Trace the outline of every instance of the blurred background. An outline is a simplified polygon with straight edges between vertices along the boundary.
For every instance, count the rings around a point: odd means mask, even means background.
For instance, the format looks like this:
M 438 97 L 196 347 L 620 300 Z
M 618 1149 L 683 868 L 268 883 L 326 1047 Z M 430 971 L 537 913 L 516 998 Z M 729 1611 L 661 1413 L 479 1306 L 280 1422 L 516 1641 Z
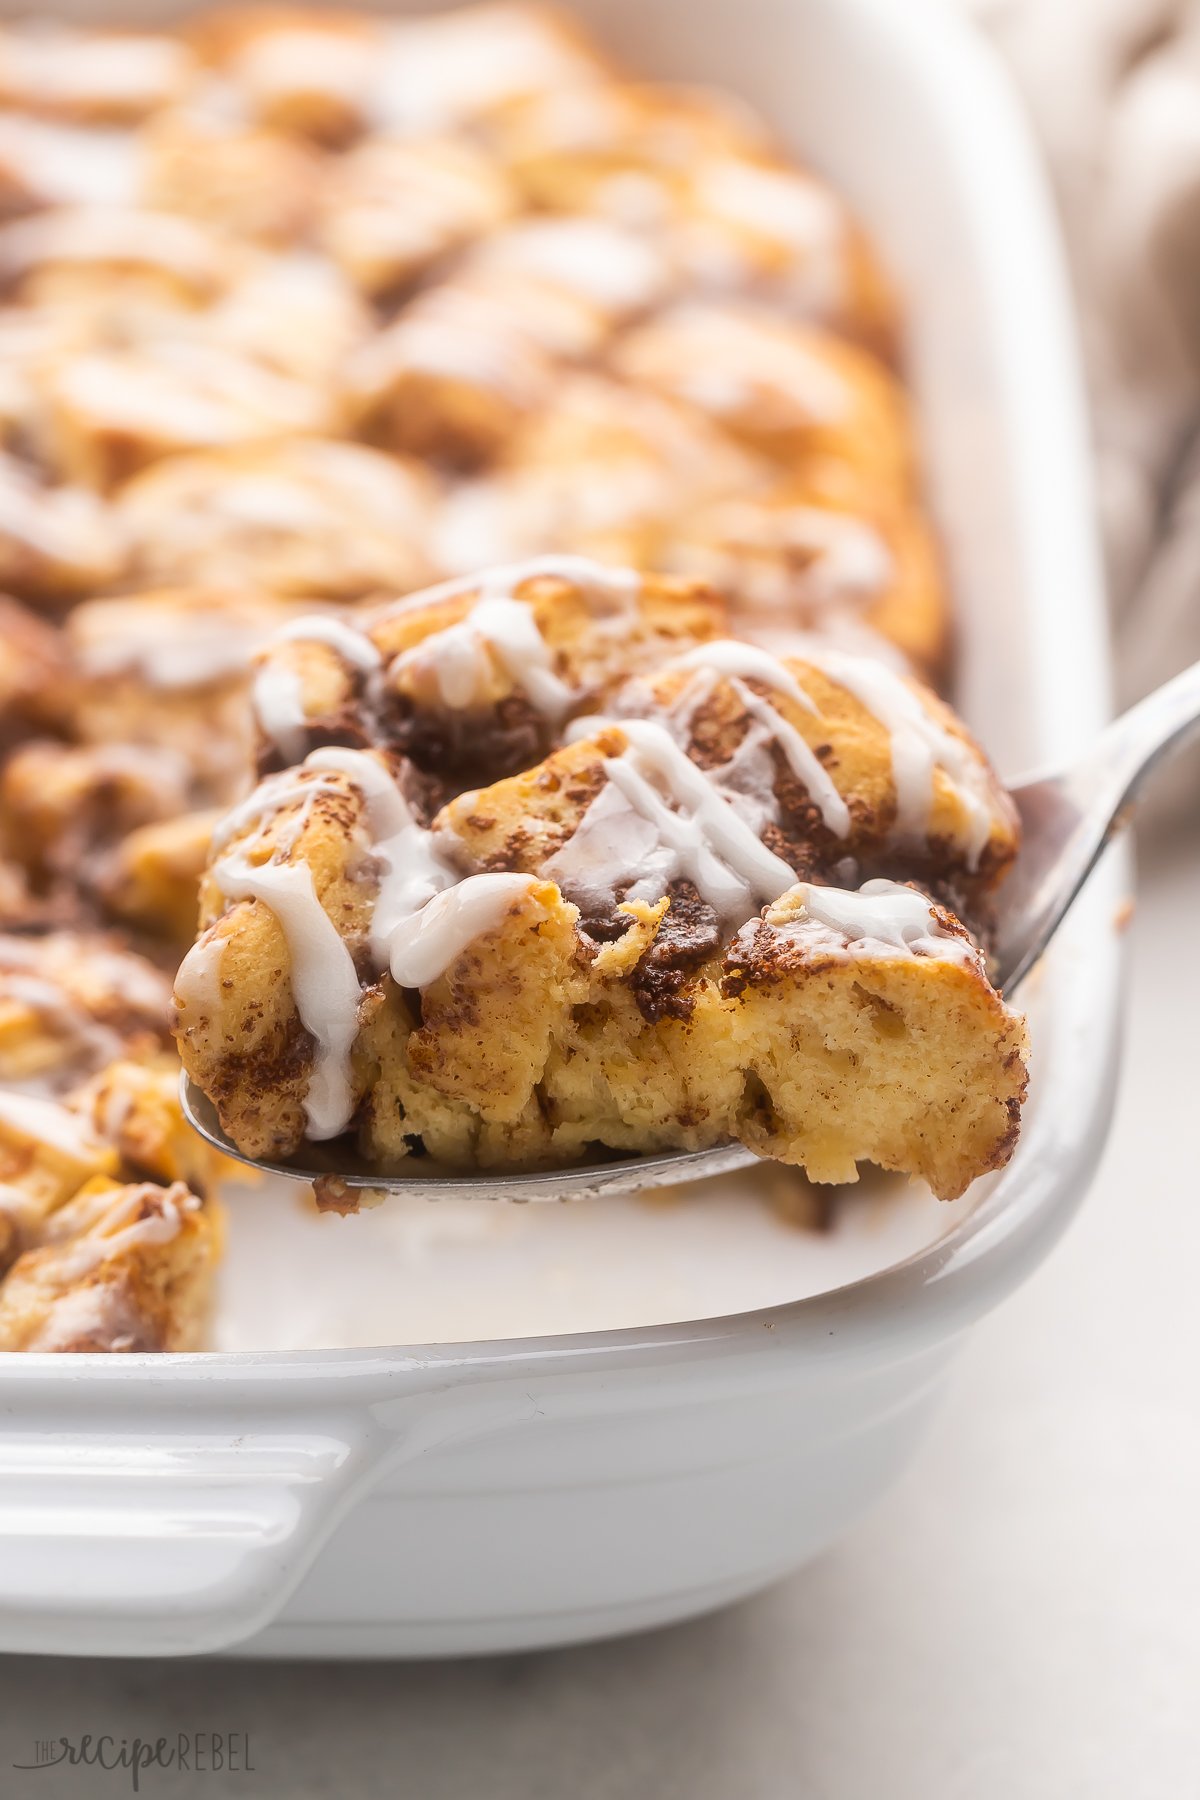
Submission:
M 1074 273 L 1092 396 L 1099 496 L 1118 649 L 1119 699 L 1130 701 L 1200 655 L 1200 6 L 1193 0 L 958 0 L 996 42 L 1019 84 L 1053 177 Z M 1178 767 L 1154 798 L 1153 818 L 1195 823 L 1200 758 Z

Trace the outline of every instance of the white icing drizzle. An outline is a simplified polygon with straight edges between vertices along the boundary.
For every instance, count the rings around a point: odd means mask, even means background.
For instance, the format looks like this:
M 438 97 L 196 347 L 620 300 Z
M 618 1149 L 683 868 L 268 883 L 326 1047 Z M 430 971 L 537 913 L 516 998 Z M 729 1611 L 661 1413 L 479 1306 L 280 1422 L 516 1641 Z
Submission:
M 487 242 L 475 260 L 480 269 L 527 276 L 567 290 L 602 313 L 627 314 L 650 305 L 664 290 L 666 263 L 641 236 L 598 218 L 585 215 L 536 220 L 513 227 Z
M 759 613 L 785 613 L 794 618 L 799 610 L 821 616 L 823 631 L 827 615 L 852 619 L 881 598 L 897 577 L 896 556 L 877 527 L 853 515 L 799 502 L 780 505 L 754 496 L 728 500 L 710 514 L 699 536 L 684 543 L 682 568 L 706 576 L 712 584 L 736 594 L 738 618 Z
M 720 157 L 703 164 L 697 174 L 695 192 L 699 203 L 765 237 L 778 239 L 798 254 L 840 245 L 845 230 L 841 211 L 831 194 L 811 179 L 790 168 L 779 168 L 732 157 Z
M 486 874 L 461 878 L 439 849 L 434 834 L 421 826 L 386 767 L 367 752 L 336 748 L 321 749 L 307 758 L 307 768 L 344 774 L 362 793 L 374 856 L 382 867 L 369 933 L 372 960 L 379 971 L 389 970 L 400 987 L 422 988 L 439 978 L 470 942 L 498 925 L 515 897 L 528 891 L 533 877 L 520 874 Z
M 134 672 L 149 685 L 159 690 L 179 690 L 200 687 L 240 673 L 268 640 L 268 633 L 238 620 L 228 609 L 217 607 L 208 612 L 158 601 L 101 599 L 79 607 L 69 616 L 68 630 L 82 666 L 91 677 Z
M 113 1351 L 131 1346 L 138 1341 L 143 1322 L 131 1311 L 128 1297 L 108 1282 L 102 1282 L 83 1286 L 73 1286 L 56 1293 L 52 1304 L 40 1324 L 26 1340 L 23 1347 L 27 1351 L 50 1352 L 76 1348 L 86 1342 L 102 1343 Z
M 268 27 L 253 37 L 234 63 L 234 78 L 249 87 L 262 102 L 320 95 L 345 106 L 356 116 L 362 107 L 364 87 L 369 81 L 381 47 L 370 34 L 357 31 L 352 20 L 344 30 L 337 26 L 307 25 L 300 14 L 297 23 Z
M 827 829 L 842 838 L 849 834 L 851 823 L 849 807 L 814 751 L 795 727 L 775 708 L 736 676 L 731 683 L 748 713 L 765 729 L 781 750 L 794 774 L 804 785 L 817 808 Z
M 796 890 L 802 897 L 802 909 L 778 921 L 769 909 L 762 921 L 749 921 L 738 935 L 738 947 L 748 954 L 758 931 L 764 926 L 789 943 L 816 954 L 878 959 L 907 955 L 982 967 L 979 951 L 969 940 L 945 929 L 937 919 L 932 902 L 913 888 L 879 878 L 853 890 L 803 883 Z
M 692 762 L 663 725 L 642 720 L 613 721 L 629 742 L 621 756 L 604 759 L 609 783 L 588 809 L 571 839 L 547 862 L 546 873 L 565 887 L 596 895 L 615 893 L 634 869 L 642 873 L 624 896 L 631 899 L 658 899 L 673 880 L 686 877 L 723 920 L 742 918 L 764 900 L 774 900 L 794 883 L 794 870 L 765 846 L 708 774 Z M 567 733 L 574 741 L 593 734 L 610 722 L 594 719 L 577 720 Z M 625 805 L 617 806 L 613 789 Z
M 289 621 L 274 632 L 270 641 L 272 645 L 283 642 L 306 641 L 321 643 L 332 649 L 354 667 L 368 673 L 378 670 L 382 663 L 381 655 L 368 636 L 341 619 L 329 615 L 313 614 Z
M 702 277 L 742 284 L 756 273 L 767 273 L 754 251 L 754 241 L 780 255 L 784 292 L 806 309 L 829 312 L 844 302 L 846 287 L 844 214 L 830 193 L 800 171 L 773 167 L 730 156 L 703 163 L 696 175 L 694 193 L 696 216 L 683 230 L 683 244 L 690 266 Z M 739 243 L 744 234 L 752 241 Z
M 432 898 L 458 879 L 455 871 L 439 852 L 433 834 L 419 824 L 407 801 L 384 764 L 367 752 L 330 746 L 311 753 L 305 768 L 341 774 L 358 788 L 363 799 L 373 855 L 382 868 L 369 933 L 370 952 L 377 970 L 390 967 L 392 944 L 397 940 L 406 925 Z
M 256 671 L 252 689 L 251 703 L 254 716 L 263 734 L 288 762 L 295 762 L 302 756 L 306 739 L 307 720 L 304 708 L 303 684 L 296 670 L 268 661 Z
M 433 17 L 407 19 L 393 24 L 385 54 L 373 57 L 370 115 L 376 126 L 414 133 L 445 130 L 508 99 L 544 88 L 564 90 L 596 74 L 590 58 L 537 12 L 499 3 Z
M 434 634 L 394 658 L 388 673 L 430 671 L 444 706 L 460 711 L 487 694 L 491 675 L 490 657 L 496 661 L 516 687 L 525 693 L 536 709 L 551 719 L 562 717 L 574 697 L 573 690 L 552 671 L 552 652 L 542 636 L 531 607 L 510 597 L 483 597 L 460 622 Z
M 476 939 L 496 929 L 514 902 L 529 892 L 533 877 L 514 873 L 495 873 L 470 876 L 435 896 L 423 908 L 391 933 L 389 959 L 392 976 L 401 987 L 425 988 L 444 974 L 454 960 Z
M 51 1031 L 74 1044 L 98 1066 L 119 1056 L 123 1047 L 120 1035 L 93 1018 L 79 1003 L 78 998 L 53 981 L 35 975 L 15 973 L 5 968 L 3 978 L 4 998 L 30 1008 Z
M 546 371 L 538 347 L 523 335 L 517 321 L 488 306 L 483 297 L 466 288 L 435 289 L 380 334 L 363 345 L 352 366 L 352 384 L 368 399 L 386 394 L 390 387 L 413 369 L 484 387 L 510 399 L 519 408 L 531 406 L 542 389 Z
M 0 167 L 44 201 L 53 204 L 131 206 L 139 191 L 141 151 L 133 132 L 50 124 L 15 113 L 0 114 Z
M 641 577 L 635 570 L 603 564 L 583 556 L 566 553 L 553 553 L 493 566 L 481 572 L 465 573 L 392 602 L 370 615 L 370 625 L 401 612 L 416 611 L 477 590 L 481 599 L 514 598 L 516 589 L 527 581 L 540 577 L 555 577 L 575 585 L 592 597 L 612 604 L 627 605 L 641 589 Z
M 839 372 L 818 354 L 806 338 L 784 321 L 751 310 L 687 302 L 631 337 L 622 358 L 626 375 L 660 385 L 713 415 L 725 417 L 755 406 L 763 390 L 807 420 L 831 424 L 846 419 L 853 396 Z
M 329 777 L 341 777 L 359 790 L 371 853 L 381 872 L 368 931 L 369 954 L 378 973 L 389 969 L 400 987 L 423 988 L 438 979 L 475 938 L 496 928 L 518 896 L 528 892 L 534 877 L 515 874 L 486 874 L 461 878 L 439 850 L 433 834 L 421 826 L 383 761 L 368 752 L 329 747 L 312 752 L 302 767 L 269 779 L 221 821 L 213 840 L 218 849 L 295 803 L 296 815 L 282 835 L 277 834 L 270 859 L 255 865 L 243 845 L 213 866 L 212 877 L 227 900 L 259 900 L 275 914 L 287 942 L 293 994 L 298 1017 L 315 1042 L 314 1070 L 303 1102 L 310 1140 L 323 1141 L 347 1129 L 355 1105 L 350 1053 L 358 1033 L 361 984 L 349 949 L 318 899 L 308 864 L 278 860 L 293 845 L 317 795 L 344 790 Z M 212 988 L 211 940 L 202 940 L 183 962 L 176 990 Z
M 701 644 L 673 659 L 665 666 L 670 669 L 709 669 L 725 677 L 749 677 L 785 694 L 805 709 L 815 714 L 819 710 L 792 673 L 779 659 L 760 647 L 737 639 L 727 639 Z
M 319 793 L 336 791 L 334 784 L 308 778 L 305 768 L 284 770 L 263 780 L 249 795 L 229 809 L 213 828 L 210 846 L 219 852 L 236 838 L 259 826 L 294 803 L 300 803 L 300 810 L 291 822 L 285 839 L 277 839 L 277 849 L 290 848 L 306 820 L 312 803 Z
M 548 555 L 453 579 L 405 598 L 375 615 L 373 621 L 419 610 L 477 591 L 478 599 L 464 619 L 400 653 L 389 666 L 389 673 L 430 670 L 443 704 L 454 709 L 466 708 L 488 691 L 491 656 L 515 686 L 525 693 L 536 709 L 552 720 L 560 719 L 576 696 L 573 689 L 553 672 L 553 654 L 540 633 L 531 605 L 516 598 L 516 590 L 529 580 L 542 576 L 558 577 L 583 591 L 589 602 L 624 615 L 642 585 L 636 571 L 609 567 L 575 555 Z
M 737 640 L 718 640 L 698 646 L 671 660 L 664 669 L 688 669 L 727 680 L 759 730 L 748 732 L 731 762 L 711 774 L 720 787 L 744 795 L 741 785 L 755 752 L 771 741 L 778 746 L 796 777 L 804 783 L 827 828 L 842 838 L 849 834 L 851 822 L 847 804 L 817 756 L 798 730 L 767 700 L 741 680 L 744 675 L 785 694 L 804 709 L 815 714 L 819 710 L 784 663 L 760 647 Z M 711 691 L 711 682 L 688 688 L 672 710 L 671 720 L 690 731 L 692 717 Z M 763 824 L 776 813 L 773 782 L 768 768 L 754 786 L 768 789 Z
M 275 916 L 287 942 L 292 990 L 299 1020 L 314 1041 L 314 1063 L 303 1103 L 310 1140 L 322 1141 L 339 1135 L 349 1123 L 354 1107 L 350 1054 L 359 1028 L 360 983 L 350 951 L 317 897 L 309 865 L 301 861 L 287 865 L 273 860 L 255 866 L 242 851 L 215 864 L 211 874 L 227 901 L 255 900 L 265 905 Z
M 993 827 L 993 807 L 986 770 L 971 746 L 939 724 L 904 678 L 873 658 L 859 658 L 829 648 L 818 640 L 805 645 L 801 655 L 851 693 L 891 734 L 891 755 L 897 807 L 895 834 L 903 844 L 923 844 L 928 836 L 934 796 L 934 773 L 939 768 L 952 784 L 966 815 L 966 860 L 968 868 L 976 869 Z
M 252 863 L 244 845 L 212 865 L 211 876 L 226 900 L 259 900 L 275 914 L 287 943 L 294 1001 L 302 1023 L 315 1041 L 314 1068 L 304 1102 L 309 1135 L 314 1141 L 334 1136 L 346 1127 L 354 1107 L 349 1054 L 357 1033 L 361 988 L 350 952 L 317 898 L 308 864 L 279 861 L 294 846 L 318 796 L 342 791 L 336 783 L 307 767 L 268 777 L 214 827 L 212 846 L 218 852 L 294 805 L 294 815 L 276 835 L 268 861 Z M 203 994 L 212 990 L 211 939 L 200 939 L 185 958 L 176 981 L 177 994 Z
M 31 103 L 84 109 L 100 107 L 136 115 L 168 102 L 190 71 L 192 56 L 181 39 L 162 34 L 120 32 L 109 35 L 34 18 L 6 31 L 4 48 L 6 101 L 20 105 Z
M 304 707 L 304 689 L 298 672 L 271 659 L 270 650 L 283 642 L 307 641 L 325 644 L 368 678 L 377 673 L 383 663 L 379 652 L 368 637 L 342 620 L 322 615 L 313 615 L 286 623 L 273 634 L 266 648 L 266 659 L 256 672 L 251 698 L 254 715 L 263 734 L 289 762 L 297 762 L 304 753 L 308 722 Z
M 42 1144 L 71 1159 L 91 1162 L 104 1156 L 106 1147 L 94 1134 L 80 1116 L 51 1100 L 40 1096 L 0 1089 L 0 1124 Z
M 143 1218 L 134 1216 L 145 1203 L 145 1191 L 139 1187 L 134 1187 L 116 1198 L 95 1222 L 63 1246 L 56 1261 L 56 1273 L 67 1281 L 79 1281 L 99 1266 L 138 1249 L 157 1248 L 174 1240 L 182 1228 L 181 1210 L 172 1192 L 156 1190 L 152 1210 Z M 189 1196 L 193 1204 L 187 1210 L 198 1210 L 199 1203 L 194 1196 Z M 50 1243 L 55 1243 L 52 1218 Z

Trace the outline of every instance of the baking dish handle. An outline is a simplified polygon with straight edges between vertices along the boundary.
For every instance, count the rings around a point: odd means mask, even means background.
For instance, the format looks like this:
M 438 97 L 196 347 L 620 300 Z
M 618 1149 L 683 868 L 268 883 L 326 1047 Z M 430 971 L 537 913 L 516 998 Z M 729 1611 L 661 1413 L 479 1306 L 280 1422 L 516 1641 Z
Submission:
M 164 1437 L 149 1418 L 137 1432 L 127 1416 L 119 1430 L 0 1433 L 0 1651 L 88 1655 L 168 1655 L 220 1650 L 242 1642 L 271 1621 L 305 1573 L 343 1510 L 379 1472 L 394 1436 L 374 1433 L 365 1417 L 356 1437 L 342 1414 L 330 1429 L 318 1429 L 307 1419 L 294 1430 L 234 1431 L 215 1429 Z

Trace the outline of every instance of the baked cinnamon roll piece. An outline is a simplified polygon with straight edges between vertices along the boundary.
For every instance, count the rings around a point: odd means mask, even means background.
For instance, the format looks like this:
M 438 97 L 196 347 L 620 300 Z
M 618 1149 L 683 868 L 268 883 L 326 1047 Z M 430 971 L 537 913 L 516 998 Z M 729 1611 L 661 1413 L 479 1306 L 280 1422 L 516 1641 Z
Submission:
M 0 105 L 80 124 L 130 125 L 181 98 L 194 78 L 195 62 L 186 44 L 178 35 L 91 30 L 69 24 L 33 21 L 6 25 L 0 32 Z
M 232 116 L 218 104 L 205 104 L 202 92 L 196 103 L 160 113 L 145 129 L 138 142 L 138 196 L 148 208 L 194 219 L 211 228 L 266 246 L 284 247 L 298 242 L 313 226 L 325 173 L 322 158 L 298 138 Z
M 172 1058 L 160 1056 L 150 1064 L 117 1060 L 105 1066 L 93 1080 L 57 1101 L 38 1092 L 0 1085 L 0 1349 L 56 1351 L 174 1351 L 202 1348 L 220 1242 L 220 1222 L 213 1190 L 227 1165 L 186 1126 L 179 1104 L 177 1071 Z
M 124 533 L 112 510 L 98 497 L 82 489 L 49 484 L 23 460 L 0 451 L 0 588 L 42 608 L 58 611 L 83 594 L 105 586 L 117 578 L 125 562 Z
M 427 540 L 438 493 L 437 481 L 423 468 L 357 444 L 314 438 L 167 458 L 131 481 L 117 496 L 114 512 L 128 549 L 127 569 L 137 586 L 177 584 L 181 570 L 194 585 L 255 587 L 272 594 L 337 602 L 354 600 L 374 592 L 404 592 L 417 587 L 432 574 Z
M 106 855 L 125 833 L 152 821 L 170 818 L 186 808 L 189 783 L 187 766 L 180 755 L 121 742 L 91 745 L 66 744 L 52 739 L 30 739 L 13 752 L 0 770 L 0 829 L 11 854 L 24 865 L 39 888 L 51 888 L 59 881 L 87 893 L 101 876 Z
M 894 377 L 876 358 L 851 343 L 758 306 L 687 301 L 626 335 L 615 348 L 611 362 L 617 374 L 696 408 L 743 443 L 798 473 L 814 462 L 828 461 L 852 473 L 865 489 L 904 495 L 913 492 L 915 452 L 905 396 Z
M 322 247 L 364 294 L 377 301 L 400 294 L 452 255 L 506 224 L 515 209 L 515 197 L 499 166 L 478 146 L 462 138 L 445 135 L 418 139 L 377 137 L 366 140 L 331 166 L 321 192 L 318 234 Z
M 548 552 L 575 552 L 619 566 L 631 564 L 653 570 L 664 566 L 658 549 L 673 518 L 732 494 L 755 491 L 773 474 L 695 409 L 594 372 L 580 372 L 557 383 L 553 404 L 513 433 L 493 468 L 447 493 L 435 525 L 432 550 L 439 565 L 449 574 L 467 573 L 493 563 L 513 562 Z
M 720 604 L 700 584 L 638 575 L 577 557 L 549 556 L 495 570 L 485 578 L 462 578 L 369 611 L 356 620 L 298 619 L 284 626 L 260 659 L 252 700 L 261 737 L 260 764 L 267 769 L 291 765 L 322 744 L 374 745 L 411 758 L 431 781 L 457 784 L 529 765 L 555 742 L 568 718 L 597 704 L 632 674 L 719 634 L 724 619 Z
M 204 1348 L 218 1244 L 214 1214 L 180 1183 L 164 1189 L 148 1182 L 124 1186 L 99 1181 L 84 1188 L 51 1216 L 37 1244 L 19 1256 L 0 1284 L 0 1349 L 30 1352 L 79 1353 L 185 1352 Z
M 925 517 L 915 503 L 883 491 L 863 492 L 855 482 L 839 479 L 837 469 L 826 465 L 753 491 L 728 494 L 690 508 L 665 523 L 654 541 L 658 566 L 702 579 L 731 599 L 733 626 L 740 633 L 786 643 L 790 634 L 809 632 L 852 639 L 857 632 L 872 632 L 896 647 L 914 670 L 940 687 L 949 663 L 950 607 L 939 549 Z
M 0 935 L 0 1089 L 35 1086 L 44 1092 L 62 1094 L 117 1059 L 154 1060 L 170 1046 L 168 1015 L 171 985 L 154 965 L 105 933 L 58 930 L 42 934 Z
M 466 126 L 507 102 L 541 90 L 563 90 L 592 83 L 604 72 L 598 57 L 567 21 L 537 7 L 508 0 L 491 0 L 443 15 L 387 21 L 364 14 L 283 6 L 227 6 L 201 16 L 191 27 L 192 41 L 241 97 L 253 117 L 328 145 L 343 145 L 371 126 L 408 133 Z
M 488 237 L 447 282 L 426 290 L 358 354 L 349 371 L 349 399 L 367 435 L 396 449 L 469 470 L 496 457 L 520 426 L 550 404 L 555 386 L 574 365 L 595 358 L 619 328 L 655 306 L 669 291 L 673 271 L 658 247 L 619 226 L 587 216 L 523 220 Z
M 475 588 L 470 612 L 442 632 L 383 653 L 361 687 L 343 667 L 339 736 L 268 779 L 218 827 L 201 901 L 205 929 L 176 978 L 177 1033 L 184 1064 L 244 1151 L 274 1157 L 344 1136 L 381 1167 L 420 1149 L 461 1166 L 553 1163 L 596 1152 L 702 1146 L 738 1138 L 823 1180 L 848 1180 L 858 1159 L 920 1174 L 947 1197 L 1010 1154 L 1024 1082 L 1023 1027 L 990 987 L 981 950 L 960 919 L 983 924 L 990 895 L 1016 852 L 1015 814 L 979 749 L 934 695 L 883 665 L 822 646 L 783 661 L 745 642 L 708 637 L 655 659 L 603 691 L 604 716 L 579 714 L 549 646 L 561 591 L 537 592 L 499 571 Z M 431 818 L 428 782 L 398 752 L 386 696 L 427 657 L 462 682 L 440 704 L 503 707 L 503 651 L 489 638 L 488 597 L 523 613 L 525 682 L 553 682 L 560 746 L 519 773 L 454 797 Z M 574 667 L 604 656 L 611 618 L 578 615 L 568 640 Z M 827 1084 L 843 1084 L 837 1130 L 816 1125 Z M 786 1054 L 789 1031 L 813 1040 L 798 1074 Z M 859 1061 L 869 1102 L 858 1138 L 852 1128 Z M 427 632 L 437 611 L 419 599 L 408 616 Z M 887 1077 L 888 1034 L 894 1030 L 898 1068 Z M 829 987 L 825 1037 L 812 1025 Z M 863 1062 L 857 1034 L 870 1030 L 873 1056 Z M 353 717 L 364 749 L 344 744 Z M 311 716 L 300 749 L 323 730 Z
M 62 634 L 48 621 L 0 593 L 0 750 L 8 750 L 27 735 L 63 728 L 74 715 L 77 696 L 74 672 Z
M 73 673 L 71 730 L 85 746 L 126 745 L 164 753 L 165 766 L 185 769 L 185 805 L 195 808 L 230 801 L 243 789 L 253 766 L 255 743 L 248 702 L 254 657 L 281 627 L 306 609 L 253 588 L 182 588 L 121 594 L 83 602 L 68 615 L 61 634 Z
M 811 319 L 891 358 L 896 344 L 896 306 L 871 246 L 841 198 L 821 180 L 778 154 L 764 125 L 746 107 L 711 91 L 615 82 L 580 97 L 544 93 L 510 105 L 488 123 L 490 139 L 522 190 L 540 209 L 593 212 L 643 231 L 665 246 L 695 294 L 767 303 L 788 316 Z
M 99 204 L 59 207 L 0 226 L 0 288 L 30 304 L 95 304 L 97 288 L 102 298 L 129 306 L 136 302 L 175 306 L 203 305 L 219 295 L 237 270 L 228 244 L 193 221 L 169 212 Z

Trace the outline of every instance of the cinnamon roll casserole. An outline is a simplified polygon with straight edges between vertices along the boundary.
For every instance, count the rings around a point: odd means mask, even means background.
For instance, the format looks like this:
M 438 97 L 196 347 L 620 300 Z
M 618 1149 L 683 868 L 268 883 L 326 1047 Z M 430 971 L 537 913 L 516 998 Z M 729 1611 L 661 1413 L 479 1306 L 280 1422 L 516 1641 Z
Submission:
M 853 1181 L 860 1162 L 907 1173 L 949 1198 L 1012 1154 L 1025 1088 L 1025 1028 L 988 981 L 993 897 L 1018 849 L 1014 813 L 983 752 L 940 697 L 950 674 L 950 604 L 922 489 L 895 302 L 872 247 L 842 200 L 733 98 L 633 79 L 565 18 L 519 0 L 484 0 L 427 18 L 231 4 L 158 34 L 31 22 L 0 27 L 0 1349 L 175 1350 L 201 1346 L 219 1252 L 221 1163 L 188 1134 L 175 1097 L 180 1059 L 244 1154 L 397 1168 L 416 1155 L 479 1171 L 738 1142 L 826 1184 Z

